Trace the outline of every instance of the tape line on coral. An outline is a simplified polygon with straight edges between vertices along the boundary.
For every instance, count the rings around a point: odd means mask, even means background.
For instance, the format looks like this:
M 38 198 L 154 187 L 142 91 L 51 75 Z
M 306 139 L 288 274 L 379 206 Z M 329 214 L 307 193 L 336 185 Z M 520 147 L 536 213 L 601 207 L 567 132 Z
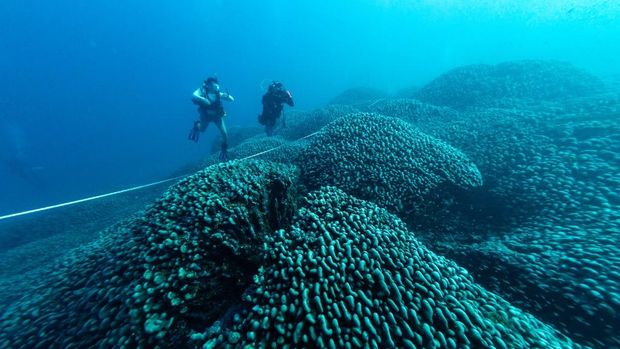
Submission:
M 31 214 L 82 203 L 100 199 L 117 195 L 150 187 L 190 176 L 187 174 L 166 179 L 150 183 L 103 194 L 57 204 L 6 215 L 0 216 L 0 221 L 12 218 Z M 237 161 L 247 160 L 276 150 L 284 146 L 285 144 L 257 153 L 253 154 L 240 159 L 234 159 Z M 295 140 L 298 141 L 309 138 L 319 133 L 318 131 Z

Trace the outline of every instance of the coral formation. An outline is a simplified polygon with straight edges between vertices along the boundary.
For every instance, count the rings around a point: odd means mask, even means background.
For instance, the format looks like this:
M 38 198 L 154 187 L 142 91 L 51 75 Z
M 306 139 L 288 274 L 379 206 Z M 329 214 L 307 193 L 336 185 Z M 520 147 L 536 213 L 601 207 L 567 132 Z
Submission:
M 559 62 L 526 60 L 507 62 L 495 65 L 470 65 L 456 68 L 440 76 L 416 92 L 412 97 L 433 104 L 461 108 L 485 105 L 501 102 L 503 98 L 529 99 L 534 101 L 559 99 L 569 97 L 588 95 L 599 92 L 605 88 L 602 81 L 586 72 L 576 68 L 569 63 Z
M 362 111 L 376 113 L 384 115 L 396 117 L 409 122 L 417 126 L 429 126 L 438 123 L 454 122 L 459 120 L 460 114 L 452 108 L 432 105 L 413 99 L 401 98 L 397 99 L 386 99 L 378 101 L 361 109 Z
M 302 152 L 298 161 L 300 165 L 304 182 L 311 188 L 317 188 L 323 185 L 333 185 L 356 197 L 374 202 L 394 212 L 421 218 L 423 207 L 436 204 L 438 198 L 449 195 L 453 188 L 468 189 L 482 185 L 482 178 L 475 165 L 460 151 L 437 139 L 427 135 L 400 119 L 367 113 L 358 113 L 341 118 L 331 123 L 323 129 L 321 133 L 312 139 L 311 144 Z
M 324 126 L 338 118 L 358 111 L 358 109 L 352 106 L 344 105 L 331 105 L 323 108 L 310 111 L 292 111 L 288 110 L 283 114 L 286 119 L 286 128 L 283 128 L 278 131 L 281 136 L 288 140 L 296 140 L 320 130 Z
M 139 347 L 196 347 L 204 343 L 203 348 L 251 345 L 321 347 L 354 347 L 366 344 L 376 347 L 573 347 L 571 341 L 537 320 L 475 284 L 467 272 L 445 258 L 437 256 L 420 244 L 397 218 L 373 204 L 356 199 L 335 188 L 327 188 L 308 194 L 302 201 L 304 206 L 297 210 L 297 172 L 293 166 L 257 161 L 245 161 L 212 166 L 178 183 L 140 217 L 110 230 L 94 243 L 74 251 L 41 280 L 36 294 L 22 299 L 6 311 L 0 324 L 0 345 L 19 348 L 116 346 Z
M 25 235 L 31 225 L 16 221 L 1 238 L 14 244 L 0 251 L 0 348 L 95 347 L 219 347 L 442 348 L 576 348 L 581 344 L 604 348 L 620 347 L 620 250 L 620 194 L 620 97 L 612 93 L 593 94 L 603 89 L 599 80 L 566 64 L 554 62 L 522 61 L 490 66 L 467 66 L 448 72 L 414 94 L 422 100 L 374 98 L 379 92 L 353 89 L 335 99 L 339 104 L 308 112 L 287 110 L 287 128 L 279 128 L 277 137 L 264 137 L 260 128 L 238 129 L 228 153 L 234 160 L 275 148 L 250 160 L 218 164 L 215 156 L 202 165 L 212 165 L 176 184 L 144 212 L 102 231 L 98 239 L 92 231 L 110 223 L 106 218 L 76 235 L 71 225 L 92 219 L 92 213 L 69 212 L 82 217 L 59 226 L 65 232 L 55 235 L 39 227 Z M 102 203 L 106 217 L 133 213 L 146 202 L 126 197 Z M 53 217 L 40 225 L 52 225 L 59 217 Z M 315 137 L 296 140 L 318 131 Z
M 179 182 L 148 210 L 129 224 L 121 225 L 103 234 L 99 240 L 74 251 L 51 269 L 34 294 L 20 300 L 4 313 L 0 327 L 0 347 L 26 348 L 43 347 L 115 347 L 187 346 L 192 329 L 199 329 L 223 315 L 228 308 L 234 305 L 260 265 L 265 235 L 285 225 L 295 209 L 294 183 L 297 175 L 294 167 L 263 162 L 234 162 L 211 167 Z
M 617 121 L 620 116 L 620 103 L 615 95 L 573 98 L 570 102 L 532 104 L 513 100 L 511 109 L 479 108 L 458 112 L 443 109 L 437 113 L 428 112 L 435 107 L 419 107 L 419 101 L 385 101 L 374 106 L 377 110 L 412 122 L 423 131 L 459 148 L 474 161 L 485 179 L 484 187 L 463 206 L 474 206 L 474 210 L 457 215 L 458 207 L 453 207 L 446 219 L 427 236 L 422 235 L 435 251 L 446 254 L 469 269 L 482 284 L 556 326 L 574 339 L 599 347 L 608 347 L 620 344 L 617 295 L 620 290 L 620 256 L 613 242 L 620 240 L 617 222 L 620 216 L 620 199 L 617 194 L 620 178 L 617 174 L 620 167 L 620 127 Z M 591 286 L 597 285 L 595 293 L 584 291 L 583 279 L 587 276 Z M 437 234 L 448 229 L 451 234 Z
M 274 237 L 274 248 L 270 249 L 268 262 L 257 278 L 254 287 L 243 296 L 252 308 L 245 317 L 237 317 L 231 328 L 221 329 L 210 335 L 204 347 L 242 348 L 246 347 L 363 348 L 529 348 L 534 347 L 557 348 L 574 348 L 573 343 L 534 318 L 509 305 L 506 301 L 476 285 L 466 271 L 447 259 L 436 255 L 419 243 L 399 219 L 373 204 L 355 199 L 332 186 L 308 194 L 305 206 L 300 209 L 290 230 L 281 230 Z
M 620 304 L 620 256 L 616 248 L 620 230 L 607 224 L 585 224 L 581 222 L 559 223 L 555 221 L 544 220 L 522 226 L 474 244 L 448 243 L 435 249 L 446 254 L 473 273 L 477 281 L 503 296 L 514 304 L 536 315 L 545 322 L 556 324 L 557 328 L 570 335 L 573 340 L 595 347 L 615 347 L 619 342 L 618 336 Z M 620 214 L 616 214 L 616 220 L 620 218 Z
M 618 172 L 620 165 L 620 125 L 611 117 L 594 119 L 591 113 L 582 118 L 570 115 L 554 118 L 539 112 L 545 118 L 540 122 L 522 126 L 516 138 L 505 137 L 505 144 L 488 144 L 500 154 L 525 154 L 519 157 L 505 156 L 488 162 L 509 164 L 513 168 L 505 172 L 492 172 L 491 165 L 480 170 L 496 180 L 489 193 L 512 200 L 502 200 L 504 212 L 512 212 L 512 229 L 503 229 L 493 224 L 489 230 L 496 230 L 497 237 L 470 246 L 449 244 L 444 248 L 450 256 L 462 262 L 481 279 L 489 280 L 489 287 L 505 295 L 546 320 L 556 322 L 558 327 L 578 339 L 596 346 L 608 347 L 620 343 L 618 335 L 620 304 L 617 297 L 620 291 L 620 252 L 614 247 L 620 238 L 620 230 L 617 223 L 620 218 L 620 198 L 617 193 L 620 183 Z M 486 131 L 489 138 L 495 128 Z
M 387 98 L 388 94 L 384 92 L 374 88 L 364 87 L 357 87 L 355 88 L 351 88 L 344 91 L 329 102 L 330 105 L 358 105 L 367 103 L 371 103 L 375 101 L 380 99 Z

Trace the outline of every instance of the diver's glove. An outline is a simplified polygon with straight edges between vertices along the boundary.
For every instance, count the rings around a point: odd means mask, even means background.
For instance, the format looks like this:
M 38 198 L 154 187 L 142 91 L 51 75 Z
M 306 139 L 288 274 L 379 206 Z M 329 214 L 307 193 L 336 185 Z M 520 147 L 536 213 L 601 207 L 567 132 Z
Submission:
M 198 142 L 200 135 L 199 123 L 197 120 L 194 124 L 194 125 L 190 131 L 189 136 L 188 134 L 188 139 L 195 142 Z

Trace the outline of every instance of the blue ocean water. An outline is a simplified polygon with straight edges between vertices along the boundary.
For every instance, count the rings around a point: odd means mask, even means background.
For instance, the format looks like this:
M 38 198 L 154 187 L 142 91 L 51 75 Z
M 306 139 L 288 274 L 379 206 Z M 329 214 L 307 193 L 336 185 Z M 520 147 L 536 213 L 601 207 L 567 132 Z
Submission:
M 184 138 L 196 113 L 188 97 L 204 78 L 215 72 L 237 101 L 228 106 L 228 125 L 253 125 L 260 110 L 261 81 L 281 79 L 295 95 L 298 109 L 309 109 L 320 105 L 348 87 L 364 85 L 390 91 L 421 85 L 448 69 L 464 64 L 489 63 L 528 58 L 565 60 L 600 74 L 618 73 L 618 48 L 613 43 L 618 33 L 617 4 L 609 1 L 539 3 L 535 2 L 482 2 L 474 4 L 458 1 L 431 2 L 417 1 L 329 1 L 292 3 L 280 1 L 187 1 L 182 4 L 131 2 L 49 2 L 5 0 L 0 5 L 0 72 L 4 82 L 0 88 L 0 164 L 0 213 L 7 213 L 77 198 L 164 177 L 178 167 L 201 158 L 210 149 L 205 141 L 195 146 Z
M 620 226 L 620 63 L 620 2 L 604 0 L 526 1 L 395 0 L 327 1 L 138 1 L 50 2 L 5 0 L 0 3 L 0 243 L 0 348 L 61 347 L 158 347 L 227 348 L 243 347 L 514 348 L 620 348 Z M 206 77 L 215 75 L 236 101 L 225 103 L 231 160 L 256 156 L 257 161 L 218 161 L 218 130 L 211 124 L 196 144 L 186 138 L 198 114 L 190 96 Z M 266 137 L 257 120 L 266 87 L 275 79 L 283 82 L 296 104 L 283 110 L 288 126 L 276 125 L 275 137 Z M 75 205 L 10 218 L 5 215 L 158 181 L 181 174 L 191 177 Z

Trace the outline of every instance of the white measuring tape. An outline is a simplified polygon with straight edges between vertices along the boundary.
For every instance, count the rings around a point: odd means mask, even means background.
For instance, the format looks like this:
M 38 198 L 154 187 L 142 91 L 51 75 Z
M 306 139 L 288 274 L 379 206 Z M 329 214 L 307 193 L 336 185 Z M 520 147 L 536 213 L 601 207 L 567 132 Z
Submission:
M 49 210 L 81 203 L 117 195 L 124 193 L 138 190 L 172 181 L 182 178 L 188 177 L 190 175 L 182 175 L 163 180 L 129 188 L 104 194 L 89 197 L 77 200 L 62 203 L 44 207 L 1 216 L 0 215 L 0 220 L 3 220 L 16 217 Z M 254 154 L 245 157 L 240 159 L 233 159 L 239 161 L 248 159 L 262 155 L 283 147 L 283 146 L 287 144 L 283 144 L 276 147 Z M 299 141 L 313 136 L 319 133 L 319 131 L 313 133 L 300 138 L 295 141 Z

